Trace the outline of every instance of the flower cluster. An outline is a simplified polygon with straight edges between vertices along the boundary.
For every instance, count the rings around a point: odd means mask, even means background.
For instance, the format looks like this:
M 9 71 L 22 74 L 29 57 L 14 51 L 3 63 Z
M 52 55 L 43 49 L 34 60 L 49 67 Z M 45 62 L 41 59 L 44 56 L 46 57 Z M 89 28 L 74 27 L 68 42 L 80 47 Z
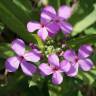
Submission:
M 7 71 L 10 72 L 14 72 L 19 68 L 19 64 L 24 74 L 30 76 L 34 75 L 32 74 L 38 71 L 36 71 L 38 68 L 42 76 L 45 76 L 52 75 L 52 83 L 55 84 L 61 84 L 63 80 L 63 74 L 65 74 L 70 77 L 73 77 L 77 75 L 79 67 L 84 71 L 88 71 L 93 67 L 93 63 L 89 58 L 93 50 L 91 46 L 92 45 L 87 44 L 81 45 L 81 46 L 78 51 L 79 52 L 76 52 L 72 49 L 66 49 L 66 51 L 62 50 L 62 55 L 58 55 L 56 52 L 49 54 L 47 54 L 49 56 L 46 56 L 48 60 L 48 63 L 44 63 L 41 61 L 43 61 L 41 57 L 42 57 L 42 53 L 44 56 L 47 55 L 41 52 L 43 51 L 39 50 L 37 45 L 35 44 L 30 43 L 29 47 L 31 47 L 31 50 L 25 50 L 25 44 L 23 40 L 19 39 L 14 39 L 11 45 L 12 50 L 16 53 L 16 56 L 11 57 L 6 60 L 5 65 Z M 42 10 L 41 14 L 40 23 L 36 22 L 31 22 L 33 21 L 28 22 L 27 27 L 27 28 L 29 32 L 33 32 L 37 30 L 38 30 L 37 33 L 40 38 L 44 41 L 48 38 L 46 37 L 52 37 L 56 35 L 59 31 L 60 30 L 62 30 L 63 33 L 66 34 L 70 33 L 72 31 L 72 27 L 67 21 L 70 16 L 71 16 L 72 12 L 70 7 L 68 6 L 62 6 L 59 8 L 57 14 L 55 10 L 52 6 L 47 6 Z M 35 65 L 36 62 L 40 62 L 40 64 L 37 68 Z M 43 57 L 44 61 L 45 60 L 47 59 Z M 66 46 L 66 44 L 63 45 Z M 60 50 L 63 48 L 59 49 Z
M 82 45 L 79 49 L 78 54 L 77 56 L 74 50 L 66 50 L 63 55 L 64 58 L 65 59 L 60 62 L 59 58 L 56 54 L 52 54 L 48 56 L 48 65 L 47 63 L 43 63 L 39 66 L 39 70 L 40 69 L 42 74 L 46 76 L 47 75 L 53 74 L 52 77 L 52 82 L 55 84 L 61 84 L 62 80 L 63 82 L 63 78 L 61 74 L 62 73 L 64 73 L 68 76 L 73 77 L 77 75 L 78 73 L 78 71 L 79 65 L 81 69 L 85 71 L 89 71 L 93 66 L 93 62 L 88 58 L 92 52 L 92 47 L 89 45 Z
M 12 57 L 8 58 L 5 63 L 5 66 L 8 72 L 14 72 L 19 68 L 19 64 L 21 66 L 22 70 L 26 75 L 31 76 L 32 76 L 33 73 L 36 72 L 36 66 L 35 65 L 30 63 L 30 62 L 34 62 L 32 63 L 37 62 L 40 60 L 40 55 L 37 49 L 33 49 L 30 51 L 25 51 L 25 45 L 24 41 L 20 39 L 17 39 L 13 41 L 11 45 L 11 47 L 15 52 L 17 55 Z
M 61 29 L 64 34 L 67 34 L 71 32 L 72 30 L 72 25 L 70 25 L 67 21 L 69 17 L 70 17 L 72 12 L 71 13 L 71 8 L 68 6 L 62 6 L 59 8 L 57 14 L 55 10 L 52 6 L 47 6 L 42 10 L 41 14 L 40 23 L 36 22 L 31 22 L 33 21 L 28 22 L 27 27 L 28 31 L 30 32 L 34 32 L 35 30 L 39 30 L 38 31 L 37 33 L 40 38 L 44 41 L 45 41 L 48 36 L 52 36 L 56 35 L 59 31 Z

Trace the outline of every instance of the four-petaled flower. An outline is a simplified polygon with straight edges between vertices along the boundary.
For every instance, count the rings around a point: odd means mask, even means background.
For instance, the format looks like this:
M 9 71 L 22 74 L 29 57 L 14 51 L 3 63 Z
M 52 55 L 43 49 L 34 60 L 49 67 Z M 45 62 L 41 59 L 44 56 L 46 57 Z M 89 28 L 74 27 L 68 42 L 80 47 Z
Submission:
M 54 22 L 52 23 L 57 26 L 57 29 L 61 29 L 65 35 L 66 34 L 67 34 L 71 32 L 72 30 L 72 25 L 67 22 L 68 18 L 72 15 L 72 11 L 71 7 L 65 5 L 61 6 L 58 10 L 57 15 L 55 10 L 52 6 L 48 6 L 43 9 L 41 13 L 41 17 L 45 22 L 45 20 L 48 21 Z
M 73 66 L 69 69 L 71 70 L 67 73 L 69 77 L 70 76 L 76 76 L 78 72 L 78 67 L 80 66 L 81 69 L 85 71 L 89 71 L 93 66 L 93 62 L 88 58 L 92 52 L 93 50 L 91 46 L 87 44 L 86 45 L 82 45 L 79 49 L 78 51 L 78 55 L 76 55 L 76 54 L 73 50 L 69 50 L 65 51 L 64 55 L 63 55 L 65 59 L 65 60 L 69 61 L 69 63 Z
M 54 33 L 55 34 L 58 30 L 57 26 L 53 23 L 51 21 L 50 23 L 45 20 L 45 22 L 43 19 L 43 17 L 40 21 L 40 23 L 36 22 L 33 22 L 31 21 L 27 23 L 27 28 L 29 32 L 33 32 L 37 30 L 39 31 L 37 33 L 40 38 L 44 41 L 45 41 L 50 34 L 50 33 L 53 34 Z
M 40 57 L 37 52 L 33 50 L 29 52 L 26 52 L 25 49 L 25 45 L 24 41 L 20 39 L 17 39 L 13 41 L 11 47 L 15 52 L 17 55 L 18 56 L 14 56 L 7 59 L 5 63 L 5 66 L 8 72 L 14 72 L 19 68 L 19 64 L 21 66 L 22 70 L 26 75 L 31 76 L 36 70 L 36 69 L 35 65 L 31 64 L 30 62 L 38 62 L 40 59 Z M 28 60 L 29 62 L 27 62 Z
M 71 66 L 69 62 L 65 60 L 64 60 L 60 62 L 59 63 L 59 59 L 57 55 L 56 54 L 52 54 L 48 56 L 48 65 L 47 63 L 43 63 L 39 66 L 40 72 L 41 70 L 42 75 L 47 76 L 52 74 L 52 80 L 53 84 L 61 84 L 63 80 L 63 77 L 61 73 L 64 72 L 68 72 Z

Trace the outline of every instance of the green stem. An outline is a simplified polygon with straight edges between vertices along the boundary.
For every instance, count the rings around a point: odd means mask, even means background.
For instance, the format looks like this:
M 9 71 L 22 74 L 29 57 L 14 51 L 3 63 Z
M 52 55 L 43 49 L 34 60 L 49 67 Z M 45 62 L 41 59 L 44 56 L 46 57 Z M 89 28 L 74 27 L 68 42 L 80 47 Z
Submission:
M 45 78 L 42 88 L 43 94 L 43 96 L 51 96 L 49 95 L 48 82 L 48 78 Z
M 60 5 L 60 0 L 57 0 L 57 7 L 59 8 L 61 4 Z

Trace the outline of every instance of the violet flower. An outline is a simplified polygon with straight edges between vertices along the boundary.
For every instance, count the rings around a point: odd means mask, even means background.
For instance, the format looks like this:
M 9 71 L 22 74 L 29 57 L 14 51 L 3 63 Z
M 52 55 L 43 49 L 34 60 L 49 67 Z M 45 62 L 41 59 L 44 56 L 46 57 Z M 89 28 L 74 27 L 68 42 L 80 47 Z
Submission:
M 87 45 L 83 45 L 79 48 L 77 56 L 76 54 L 73 50 L 69 50 L 65 51 L 64 55 L 63 55 L 65 59 L 65 60 L 69 61 L 72 66 L 69 72 L 67 72 L 68 76 L 72 76 L 70 77 L 76 76 L 78 72 L 78 68 L 80 67 L 83 71 L 89 71 L 93 66 L 93 62 L 88 58 L 92 52 L 93 50 L 91 46 L 86 44 Z
M 45 21 L 42 22 L 46 21 L 50 21 L 54 23 L 53 24 L 57 26 L 57 29 L 61 29 L 65 35 L 66 34 L 67 34 L 71 32 L 72 30 L 72 25 L 67 22 L 68 18 L 72 15 L 72 11 L 71 7 L 67 6 L 68 5 L 64 5 L 59 8 L 57 14 L 55 10 L 52 6 L 48 6 L 43 9 L 41 13 L 41 19 Z
M 9 72 L 15 72 L 19 67 L 20 64 L 22 70 L 26 75 L 30 76 L 36 71 L 36 67 L 32 64 L 30 62 L 38 62 L 40 60 L 40 56 L 38 54 L 37 55 L 35 51 L 26 52 L 25 49 L 25 45 L 24 41 L 20 39 L 17 39 L 13 41 L 11 47 L 15 52 L 17 55 L 12 57 L 8 58 L 5 63 L 6 70 Z M 28 60 L 29 62 L 27 62 Z
M 64 72 L 68 72 L 71 66 L 69 62 L 65 60 L 64 60 L 60 62 L 59 63 L 59 59 L 57 55 L 56 54 L 52 54 L 48 56 L 48 65 L 47 63 L 43 63 L 39 66 L 40 72 L 41 70 L 42 75 L 47 76 L 52 74 L 52 80 L 53 84 L 61 84 L 63 80 L 63 77 L 61 73 Z
M 41 18 L 40 23 L 36 22 L 33 22 L 31 21 L 27 23 L 27 28 L 29 32 L 33 32 L 37 30 L 39 31 L 37 33 L 40 38 L 44 41 L 46 40 L 50 33 L 52 34 L 56 34 L 57 30 L 58 32 L 58 27 L 52 22 L 48 22 L 45 20 L 42 19 L 44 18 Z

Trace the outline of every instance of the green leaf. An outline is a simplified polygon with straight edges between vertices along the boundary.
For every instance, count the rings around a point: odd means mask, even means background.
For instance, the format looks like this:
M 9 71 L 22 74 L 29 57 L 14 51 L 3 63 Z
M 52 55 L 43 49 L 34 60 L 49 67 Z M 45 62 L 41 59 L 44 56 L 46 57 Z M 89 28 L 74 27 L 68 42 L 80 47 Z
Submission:
M 13 13 L 19 20 L 20 18 L 20 22 L 21 20 L 25 25 L 31 18 L 31 17 L 29 13 L 27 12 L 25 12 L 27 11 L 22 8 L 23 7 L 25 6 L 22 4 L 22 2 L 20 2 L 21 0 L 19 2 L 19 4 L 21 4 L 21 7 L 20 7 L 13 2 L 12 0 L 8 0 L 8 2 L 5 1 L 7 0 L 2 0 L 2 5 L 3 3 L 6 7 L 7 5 L 8 11 L 9 9 L 11 13 L 12 11 L 12 15 Z M 31 7 L 30 10 L 32 9 Z M 14 10 L 15 8 L 15 12 Z M 25 0 L 25 1 L 26 1 L 27 0 Z
M 80 46 L 81 44 L 92 43 L 90 44 L 95 44 L 96 42 L 96 35 L 90 35 L 86 36 L 83 36 L 71 39 L 72 40 L 66 41 L 68 45 L 69 45 L 72 46 L 70 45 Z
M 12 2 L 22 9 L 23 10 L 27 12 L 28 13 L 30 13 L 32 10 L 32 5 L 30 1 L 28 0 L 13 0 Z
M 78 96 L 83 96 L 81 92 L 82 91 L 78 91 Z
M 55 9 L 59 10 L 57 9 L 59 8 L 61 3 L 60 0 L 48 0 L 49 4 L 50 5 L 52 5 Z
M 28 81 L 29 87 L 36 86 L 37 84 L 37 83 L 31 80 Z
M 17 18 L 15 14 L 12 13 L 14 12 L 11 12 L 9 7 L 7 6 L 6 5 L 4 2 L 1 2 L 4 0 L 0 1 L 0 18 L 3 22 L 4 23 L 14 32 L 26 41 L 28 42 L 29 41 L 33 41 L 34 40 L 34 36 L 33 38 L 32 36 L 28 34 L 27 30 L 26 25 L 23 25 L 25 24 L 21 21 L 19 21 L 21 20 Z M 9 3 L 9 5 L 10 5 L 10 4 Z M 16 9 L 15 8 L 15 10 L 16 10 Z
M 84 81 L 90 85 L 94 83 L 92 82 L 96 81 L 94 80 L 94 76 L 90 75 L 92 74 L 86 73 L 83 72 L 83 77 L 85 80 Z
M 96 3 L 94 6 L 94 10 L 87 16 L 82 20 L 76 24 L 75 25 L 73 29 L 72 36 L 74 36 L 82 32 L 91 25 L 95 23 L 96 21 Z
M 96 68 L 92 68 L 89 72 L 84 72 L 80 71 L 77 77 L 78 77 L 78 79 L 82 80 L 84 84 L 92 85 L 96 79 Z
M 69 4 L 73 1 L 71 0 L 65 0 L 67 5 L 71 5 Z M 62 1 L 64 0 L 60 0 Z
M 15 53 L 11 50 L 10 45 L 6 43 L 1 43 L 0 46 L 0 57 L 4 58 L 5 59 L 9 57 L 14 56 Z
M 96 34 L 96 28 L 92 27 L 87 29 L 86 28 L 85 33 L 87 35 Z
M 34 35 L 31 35 L 31 34 L 27 32 L 27 28 L 26 26 L 27 22 L 31 20 L 30 14 L 29 16 L 27 11 L 26 13 L 27 10 L 31 10 L 31 6 L 30 4 L 28 2 L 28 1 L 25 0 L 25 2 L 21 0 L 20 1 L 20 3 L 18 0 L 16 1 L 8 0 L 8 2 L 5 1 L 7 0 L 1 0 L 0 3 L 0 17 L 2 18 L 0 18 L 3 22 L 4 23 L 9 27 L 7 28 L 9 28 L 23 39 L 27 42 L 32 42 L 36 43 L 36 41 L 38 45 L 41 50 L 43 48 L 43 44 L 41 40 L 38 36 Z M 30 5 L 30 7 L 28 7 L 28 6 L 29 5 Z M 26 9 L 26 10 L 24 9 L 25 7 Z M 28 3 L 27 5 L 26 3 Z M 15 8 L 15 12 L 14 10 Z M 21 5 L 18 5 L 19 4 Z

